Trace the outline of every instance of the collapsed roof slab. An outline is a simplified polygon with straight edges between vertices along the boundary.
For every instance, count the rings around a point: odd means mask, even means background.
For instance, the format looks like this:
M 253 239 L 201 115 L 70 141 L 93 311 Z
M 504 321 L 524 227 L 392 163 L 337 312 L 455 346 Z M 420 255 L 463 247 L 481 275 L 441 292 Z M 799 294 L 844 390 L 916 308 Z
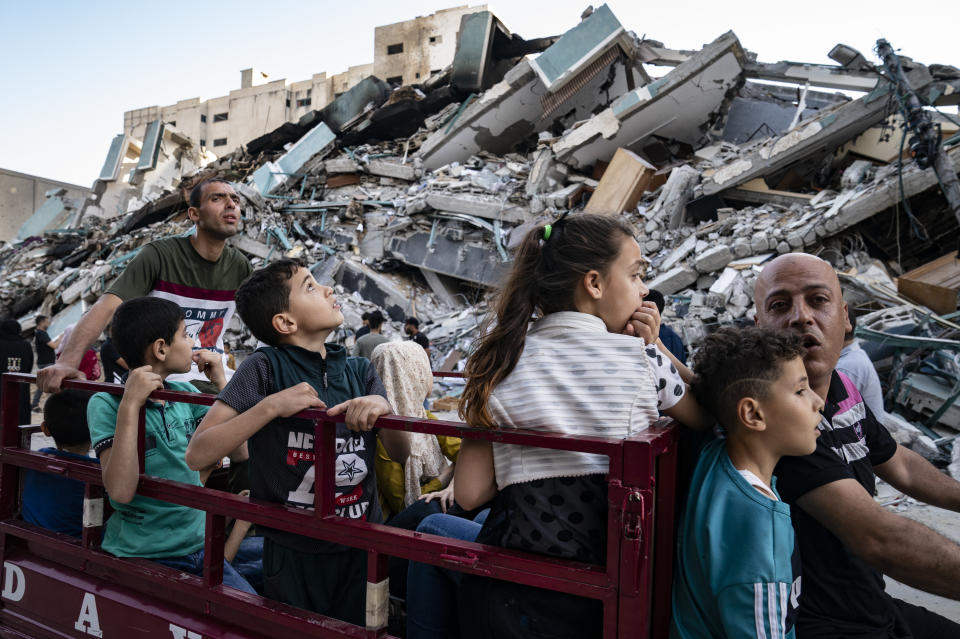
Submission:
M 599 160 L 608 161 L 620 146 L 640 153 L 645 143 L 655 136 L 697 145 L 718 116 L 728 98 L 742 83 L 741 69 L 746 56 L 735 34 L 728 31 L 660 79 L 623 95 L 614 101 L 611 106 L 569 132 L 553 144 L 553 151 L 560 161 L 582 169 L 594 164 Z
M 813 119 L 802 122 L 782 135 L 772 137 L 757 145 L 748 152 L 712 172 L 704 171 L 701 182 L 703 195 L 708 196 L 739 185 L 758 177 L 768 175 L 818 153 L 830 151 L 881 121 L 887 114 L 892 85 L 884 81 L 872 91 L 857 100 L 823 111 Z M 907 75 L 913 85 L 918 88 L 928 86 L 932 79 L 925 67 L 917 66 Z
M 462 280 L 485 286 L 495 286 L 503 274 L 504 264 L 497 251 L 491 248 L 488 243 L 484 244 L 456 239 L 444 232 L 418 231 L 410 234 L 395 234 L 389 240 L 386 251 L 395 258 L 407 264 Z
M 862 91 L 869 91 L 877 86 L 878 76 L 873 70 L 849 69 L 835 65 L 825 65 L 783 61 L 772 63 L 749 61 L 744 63 L 744 74 L 747 78 L 784 82 L 790 82 L 834 89 Z M 642 57 L 645 63 L 660 66 L 677 66 L 689 60 L 697 52 L 671 49 L 643 44 L 640 48 L 647 54 Z
M 476 98 L 468 98 L 449 124 L 433 133 L 424 143 L 418 152 L 425 168 L 431 170 L 453 162 L 462 162 L 481 150 L 497 154 L 507 153 L 531 134 L 549 129 L 558 119 L 568 124 L 589 117 L 596 109 L 646 80 L 646 74 L 631 62 L 624 51 L 632 51 L 632 40 L 610 11 L 604 6 L 563 36 L 541 55 L 542 63 L 523 60 L 504 75 L 504 79 Z
M 880 212 L 897 205 L 901 200 L 901 181 L 894 175 L 852 197 L 840 206 L 833 208 L 825 214 L 824 225 L 827 236 L 840 232 Z M 903 197 L 910 198 L 938 185 L 938 177 L 932 168 L 922 169 L 913 161 L 903 167 L 902 180 Z M 960 173 L 960 145 L 948 151 L 947 156 L 954 167 L 954 171 Z

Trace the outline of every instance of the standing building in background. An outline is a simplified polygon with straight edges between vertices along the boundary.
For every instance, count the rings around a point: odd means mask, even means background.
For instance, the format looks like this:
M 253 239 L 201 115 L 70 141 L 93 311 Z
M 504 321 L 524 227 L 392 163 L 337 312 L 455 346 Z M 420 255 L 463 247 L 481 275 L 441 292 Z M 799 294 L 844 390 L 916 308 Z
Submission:
M 224 155 L 288 122 L 295 123 L 305 114 L 323 107 L 368 76 L 373 75 L 393 85 L 416 84 L 452 63 L 462 15 L 487 10 L 486 5 L 470 6 L 463 5 L 438 11 L 433 14 L 374 28 L 374 62 L 351 67 L 345 72 L 328 76 L 326 72 L 316 73 L 310 79 L 289 83 L 284 79 L 270 80 L 269 76 L 253 68 L 241 70 L 241 86 L 227 95 L 210 99 L 188 98 L 167 106 L 151 106 L 124 112 L 124 134 L 142 140 L 150 123 L 159 120 L 173 127 L 218 156 Z

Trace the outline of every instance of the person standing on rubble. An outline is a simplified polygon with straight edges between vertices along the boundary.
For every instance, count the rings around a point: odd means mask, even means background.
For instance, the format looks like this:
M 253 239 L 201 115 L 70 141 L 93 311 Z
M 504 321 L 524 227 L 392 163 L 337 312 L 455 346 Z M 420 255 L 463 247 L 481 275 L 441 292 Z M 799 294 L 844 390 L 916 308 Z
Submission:
M 882 508 L 873 498 L 876 474 L 899 490 L 925 503 L 960 512 L 960 484 L 941 472 L 917 454 L 897 444 L 877 420 L 850 379 L 835 370 L 849 323 L 837 275 L 827 262 L 808 254 L 785 254 L 770 262 L 761 273 L 755 287 L 756 322 L 760 327 L 791 330 L 802 337 L 806 351 L 804 363 L 811 388 L 825 401 L 815 453 L 804 457 L 783 457 L 775 469 L 780 495 L 791 507 L 802 561 L 803 587 L 799 608 L 798 635 L 803 639 L 849 637 L 910 639 L 960 637 L 960 625 L 922 608 L 893 598 L 884 591 L 883 574 L 925 591 L 960 601 L 960 545 L 918 523 Z
M 63 338 L 63 333 L 55 340 L 51 339 L 47 331 L 51 325 L 51 320 L 48 316 L 42 315 L 37 315 L 34 338 L 36 353 L 36 361 L 38 370 L 46 368 L 52 365 L 56 362 L 55 350 L 59 347 L 60 343 Z M 38 385 L 32 399 L 32 409 L 37 412 L 40 408 L 40 400 L 43 394 L 42 390 Z
M 430 356 L 430 341 L 419 329 L 420 321 L 415 317 L 409 317 L 405 319 L 404 328 L 404 332 L 411 340 L 422 346 L 427 353 L 428 357 Z
M 236 249 L 225 245 L 226 240 L 237 233 L 241 216 L 241 201 L 229 181 L 217 178 L 200 182 L 191 190 L 187 215 L 196 225 L 192 236 L 164 238 L 145 245 L 129 264 L 123 273 L 80 320 L 64 345 L 58 362 L 38 372 L 37 386 L 45 392 L 58 392 L 63 380 L 82 377 L 78 367 L 84 353 L 109 323 L 116 309 L 125 300 L 147 295 L 165 298 L 175 302 L 183 309 L 188 333 L 196 349 L 206 349 L 223 354 L 223 334 L 235 311 L 235 291 L 252 270 L 249 260 Z M 195 364 L 187 374 L 173 376 L 176 381 L 192 382 L 203 392 L 217 392 L 207 386 Z

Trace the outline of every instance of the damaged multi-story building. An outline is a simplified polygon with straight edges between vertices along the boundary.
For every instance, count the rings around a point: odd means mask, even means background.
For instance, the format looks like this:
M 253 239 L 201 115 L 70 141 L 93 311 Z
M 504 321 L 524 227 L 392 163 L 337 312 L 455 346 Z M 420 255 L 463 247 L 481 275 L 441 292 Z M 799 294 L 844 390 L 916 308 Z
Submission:
M 400 87 L 371 72 L 320 108 L 315 104 L 226 154 L 208 151 L 210 138 L 159 111 L 117 136 L 87 199 L 61 214 L 1 249 L 0 306 L 29 329 L 38 311 L 56 318 L 52 332 L 77 319 L 147 240 L 190 231 L 185 213 L 189 188 L 215 175 L 234 181 L 244 199 L 244 230 L 231 241 L 258 265 L 285 255 L 304 258 L 319 280 L 338 286 L 347 322 L 336 338 L 349 343 L 363 311 L 379 308 L 391 318 L 388 332 L 397 333 L 404 316 L 417 315 L 432 342 L 435 368 L 459 367 L 478 331 L 486 301 L 524 232 L 569 210 L 622 215 L 632 222 L 649 263 L 647 283 L 667 295 L 666 317 L 691 349 L 717 325 L 751 321 L 753 285 L 764 263 L 781 253 L 801 250 L 821 255 L 839 270 L 848 301 L 861 315 L 859 333 L 883 378 L 891 428 L 901 441 L 946 464 L 952 437 L 960 430 L 957 293 L 960 285 L 958 206 L 952 191 L 960 158 L 960 69 L 940 62 L 924 64 L 902 55 L 868 57 L 840 43 L 830 53 L 835 65 L 766 61 L 729 30 L 697 49 L 675 49 L 630 31 L 605 4 L 574 17 L 567 32 L 523 39 L 484 7 L 460 14 L 453 35 L 441 36 L 452 57 L 443 65 L 416 55 L 416 71 L 398 71 Z M 241 355 L 256 342 L 237 319 L 226 337 Z

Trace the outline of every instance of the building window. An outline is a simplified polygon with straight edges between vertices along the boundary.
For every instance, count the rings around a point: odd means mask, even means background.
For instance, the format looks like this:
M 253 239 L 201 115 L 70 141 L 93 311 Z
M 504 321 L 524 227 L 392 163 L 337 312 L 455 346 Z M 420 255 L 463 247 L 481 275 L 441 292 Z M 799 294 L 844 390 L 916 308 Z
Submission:
M 217 139 L 214 139 L 213 144 L 214 147 L 227 145 L 227 138 L 221 138 Z
M 201 147 L 205 147 L 206 145 L 206 140 L 204 139 L 200 139 L 200 145 Z
M 291 105 L 291 102 L 290 98 L 287 98 L 286 101 L 286 106 L 288 109 Z
M 201 114 L 200 117 L 201 124 L 202 123 L 206 123 L 207 121 L 207 117 L 205 114 Z
M 420 74 L 418 71 L 415 75 L 415 79 L 420 79 Z
M 215 114 L 213 118 L 213 122 L 217 122 L 226 121 L 228 120 L 228 113 L 224 112 L 226 113 L 223 113 Z
M 304 99 L 298 99 L 297 102 L 297 107 L 306 107 L 311 105 L 311 98 L 306 98 Z
M 307 89 L 306 94 L 307 97 L 310 97 L 312 93 L 312 89 Z
M 387 45 L 387 55 L 393 55 L 403 53 L 403 43 L 399 43 L 397 44 Z
M 393 86 L 400 86 L 403 84 L 403 80 L 402 76 L 396 76 L 392 77 L 386 78 L 387 83 Z
M 437 44 L 442 42 L 442 36 L 440 35 L 435 35 L 437 36 L 433 36 L 429 37 L 429 43 L 432 44 Z

